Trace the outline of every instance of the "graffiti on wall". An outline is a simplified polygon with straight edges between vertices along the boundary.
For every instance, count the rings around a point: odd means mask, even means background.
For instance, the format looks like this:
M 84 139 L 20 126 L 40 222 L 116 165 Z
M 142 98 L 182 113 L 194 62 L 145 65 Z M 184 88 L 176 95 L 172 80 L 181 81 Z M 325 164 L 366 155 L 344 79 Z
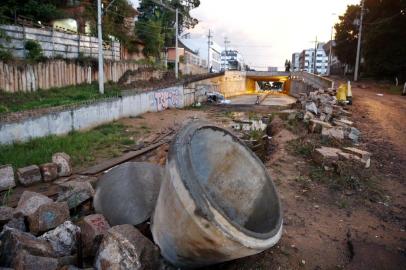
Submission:
M 172 89 L 167 89 L 157 92 L 154 93 L 154 103 L 157 109 L 157 111 L 162 111 L 169 108 L 176 108 L 181 106 L 182 104 L 182 94 L 179 88 L 170 88 Z

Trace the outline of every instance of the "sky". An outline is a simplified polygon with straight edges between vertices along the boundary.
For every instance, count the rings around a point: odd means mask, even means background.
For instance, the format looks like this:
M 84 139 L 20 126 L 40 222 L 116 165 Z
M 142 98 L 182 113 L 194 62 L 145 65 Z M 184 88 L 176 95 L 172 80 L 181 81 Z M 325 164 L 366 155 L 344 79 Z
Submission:
M 338 20 L 338 16 L 345 12 L 347 5 L 358 4 L 360 0 L 251 0 L 247 1 L 237 0 L 201 0 L 201 5 L 190 13 L 200 21 L 195 28 L 189 30 L 193 37 L 207 36 L 209 29 L 213 32 L 214 39 L 219 45 L 224 46 L 224 38 L 227 37 L 230 42 L 230 47 L 237 49 L 242 53 L 246 63 L 251 67 L 261 69 L 271 66 L 283 68 L 286 59 L 291 59 L 292 53 L 301 51 L 308 48 L 314 48 L 316 36 L 318 41 L 326 42 L 330 39 L 332 27 Z M 136 8 L 139 0 L 131 0 Z

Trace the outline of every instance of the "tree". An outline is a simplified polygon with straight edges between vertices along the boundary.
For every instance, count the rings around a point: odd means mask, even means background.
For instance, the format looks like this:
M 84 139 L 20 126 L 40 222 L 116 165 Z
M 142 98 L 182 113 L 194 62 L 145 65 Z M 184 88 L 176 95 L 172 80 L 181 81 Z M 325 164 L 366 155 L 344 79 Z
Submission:
M 335 51 L 338 58 L 342 63 L 354 66 L 355 62 L 357 46 L 358 34 L 358 27 L 357 20 L 360 14 L 360 10 L 361 10 L 359 5 L 349 5 L 346 10 L 345 14 L 339 17 L 340 22 L 335 25 L 335 29 L 336 33 L 335 37 L 336 43 Z
M 377 0 L 367 0 L 365 4 L 368 12 L 367 13 L 365 23 L 365 32 L 363 46 L 363 56 L 365 59 L 364 72 L 375 77 L 383 77 L 393 79 L 395 76 L 402 80 L 406 80 L 406 36 L 405 32 L 406 26 L 406 0 L 387 0 L 383 1 Z
M 150 0 L 141 0 L 138 10 L 139 14 L 137 23 L 136 24 L 136 33 L 139 39 L 145 43 L 145 48 L 144 53 L 151 56 L 158 56 L 164 46 L 174 46 L 175 40 L 175 13 L 157 4 Z M 190 15 L 190 11 L 200 5 L 200 0 L 164 0 L 163 3 L 169 7 L 174 9 L 179 8 L 179 32 L 182 33 L 186 29 L 193 28 L 199 21 Z M 155 46 L 149 42 L 149 39 L 160 40 L 163 38 L 164 42 L 161 47 Z
M 33 19 L 35 21 L 39 21 L 47 23 L 55 19 L 64 17 L 64 13 L 58 7 L 62 6 L 64 1 L 59 0 L 2 0 L 0 7 L 0 16 L 4 18 L 1 19 L 9 18 L 12 20 L 20 15 Z
M 364 60 L 361 71 L 375 77 L 388 77 L 392 78 L 396 76 L 404 80 L 406 79 L 406 43 L 406 37 L 405 33 L 406 25 L 406 0 L 365 0 L 365 7 L 361 56 Z M 351 66 L 355 65 L 356 51 L 358 38 L 359 20 L 361 10 L 359 5 L 349 5 L 344 15 L 340 17 L 340 22 L 335 25 L 336 35 L 336 46 L 335 51 L 340 61 Z

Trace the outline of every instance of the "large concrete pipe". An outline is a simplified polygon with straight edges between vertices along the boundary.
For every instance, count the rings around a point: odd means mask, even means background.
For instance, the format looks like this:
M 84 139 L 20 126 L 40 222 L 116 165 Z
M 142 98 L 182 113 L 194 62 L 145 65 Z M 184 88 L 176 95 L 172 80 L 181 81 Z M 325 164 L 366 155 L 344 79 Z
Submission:
M 177 266 L 184 267 L 196 267 L 208 265 L 256 254 L 275 245 L 281 237 L 282 231 L 282 215 L 280 203 L 275 187 L 263 164 L 250 149 L 229 132 L 216 126 L 199 121 L 191 123 L 181 130 L 172 143 L 169 151 L 166 172 L 166 178 L 162 183 L 152 221 L 152 232 L 154 240 L 161 249 L 162 255 L 170 262 Z
M 129 162 L 124 164 L 119 165 L 100 177 L 97 185 L 94 200 L 94 205 L 96 212 L 104 215 L 112 226 L 126 224 L 138 225 L 149 219 L 155 206 L 164 172 L 163 168 L 153 164 L 141 162 Z

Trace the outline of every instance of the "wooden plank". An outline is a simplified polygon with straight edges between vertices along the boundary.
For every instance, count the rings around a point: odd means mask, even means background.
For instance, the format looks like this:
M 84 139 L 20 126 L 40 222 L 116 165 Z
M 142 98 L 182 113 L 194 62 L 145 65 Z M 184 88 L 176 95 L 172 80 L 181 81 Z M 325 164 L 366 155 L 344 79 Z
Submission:
M 132 151 L 125 154 L 120 157 L 115 158 L 101 163 L 78 173 L 78 174 L 87 175 L 94 175 L 99 173 L 130 160 L 136 157 L 146 153 L 157 148 L 162 145 L 169 142 L 169 140 L 165 140 L 160 142 L 159 142 L 142 149 L 136 151 Z

